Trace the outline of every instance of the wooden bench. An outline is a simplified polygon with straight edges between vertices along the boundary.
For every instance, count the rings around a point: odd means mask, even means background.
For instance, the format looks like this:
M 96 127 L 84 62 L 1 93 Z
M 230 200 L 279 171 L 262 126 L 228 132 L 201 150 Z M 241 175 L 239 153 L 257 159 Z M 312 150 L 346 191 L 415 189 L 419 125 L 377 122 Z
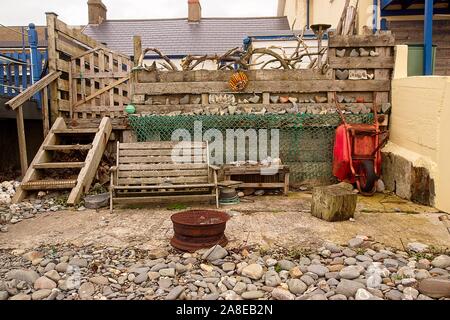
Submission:
M 110 199 L 110 209 L 112 213 L 114 204 L 135 204 L 169 202 L 183 203 L 187 202 L 214 201 L 219 208 L 217 177 L 218 167 L 209 164 L 208 144 L 204 142 L 183 142 L 159 141 L 157 142 L 127 143 L 117 143 L 117 151 L 116 166 L 111 168 Z
M 289 189 L 289 167 L 286 165 L 280 165 L 269 167 L 258 165 L 248 165 L 236 166 L 227 164 L 223 166 L 224 181 L 229 181 L 236 180 L 241 181 L 238 188 L 267 189 L 282 189 L 285 196 L 288 195 Z

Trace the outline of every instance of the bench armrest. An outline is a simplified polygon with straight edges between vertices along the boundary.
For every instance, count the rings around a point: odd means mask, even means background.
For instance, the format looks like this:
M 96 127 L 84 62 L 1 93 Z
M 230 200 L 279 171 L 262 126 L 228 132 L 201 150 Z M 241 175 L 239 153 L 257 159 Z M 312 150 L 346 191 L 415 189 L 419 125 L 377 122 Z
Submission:
M 209 165 L 210 168 L 216 171 L 220 170 L 220 167 L 215 165 Z
M 109 172 L 116 172 L 118 168 L 117 166 L 112 166 L 111 168 L 110 166 Z

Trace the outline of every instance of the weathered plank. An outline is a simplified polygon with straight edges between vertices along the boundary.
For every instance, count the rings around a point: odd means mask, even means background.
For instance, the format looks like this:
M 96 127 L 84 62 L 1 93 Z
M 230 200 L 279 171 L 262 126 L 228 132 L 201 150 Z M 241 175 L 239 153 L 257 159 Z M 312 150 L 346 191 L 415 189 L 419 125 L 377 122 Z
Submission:
M 139 83 L 170 82 L 198 82 L 221 81 L 225 82 L 229 81 L 234 71 L 213 70 L 176 71 L 170 71 L 166 72 L 154 71 L 150 72 L 148 71 L 143 70 L 134 72 Z M 281 81 L 320 80 L 332 80 L 330 72 L 323 74 L 319 70 L 306 69 L 304 70 L 249 70 L 245 71 L 250 81 Z
M 202 176 L 207 177 L 208 173 L 207 169 L 201 169 L 199 170 L 159 170 L 151 171 L 147 170 L 143 171 L 125 171 L 123 170 L 118 173 L 119 178 L 136 178 L 159 177 L 181 177 L 198 176 Z
M 140 204 L 163 203 L 180 203 L 209 201 L 215 198 L 215 195 L 207 194 L 203 194 L 201 195 L 191 195 L 169 196 L 171 197 L 165 196 L 139 197 L 124 197 L 114 198 L 112 202 L 119 204 Z
M 160 184 L 158 185 L 165 183 L 168 179 L 173 184 L 181 184 L 204 183 L 208 183 L 208 178 L 204 176 L 197 176 L 193 177 L 189 176 L 187 177 L 173 177 L 167 178 L 163 177 L 145 178 L 144 177 L 140 178 L 139 177 L 135 178 L 119 178 L 119 185 L 144 185 L 153 184 L 153 185 Z M 169 188 L 171 187 L 166 187 Z
M 125 149 L 120 151 L 120 156 L 131 156 L 129 157 L 138 156 L 171 156 L 173 155 L 174 149 L 144 149 L 140 150 L 129 149 Z M 185 148 L 181 149 L 175 149 L 175 150 L 180 151 L 182 151 L 182 154 L 197 155 L 201 155 L 205 154 L 205 150 L 204 150 L 200 148 L 194 148 L 190 149 Z M 175 155 L 179 155 L 178 151 Z
M 82 168 L 86 165 L 85 164 L 84 162 L 49 162 L 45 163 L 40 163 L 34 164 L 34 168 L 37 169 L 66 169 L 70 168 L 77 169 Z
M 67 202 L 70 206 L 78 202 L 80 198 L 82 193 L 87 193 L 95 176 L 97 169 L 102 157 L 109 139 L 112 130 L 112 126 L 111 121 L 108 117 L 104 117 L 101 122 L 97 132 L 94 138 L 92 143 L 92 147 L 89 151 L 86 157 L 84 166 L 80 172 L 78 176 L 78 181 L 76 187 L 73 188 L 68 198 Z
M 242 93 L 260 93 L 268 91 L 274 93 L 307 93 L 333 91 L 339 92 L 346 91 L 355 91 L 359 92 L 370 91 L 390 91 L 390 81 L 386 80 L 371 80 L 359 81 L 356 86 L 355 81 L 349 80 L 318 80 L 314 81 L 304 80 L 302 81 L 257 81 L 251 82 Z M 182 94 L 190 93 L 195 94 L 219 92 L 232 92 L 227 82 L 203 82 L 177 83 L 138 83 L 134 85 L 134 94 L 158 95 L 175 93 Z
M 146 149 L 171 149 L 176 146 L 179 147 L 194 147 L 192 148 L 206 147 L 206 142 L 194 142 L 172 141 L 155 141 L 154 142 L 150 142 L 128 143 L 120 143 L 119 147 L 120 150 L 124 149 L 133 149 L 137 150 Z
M 329 57 L 329 63 L 331 68 L 346 69 L 366 69 L 373 68 L 392 69 L 394 66 L 394 57 L 333 57 Z
M 134 163 L 138 164 L 139 163 L 178 163 L 174 161 L 179 159 L 173 159 L 173 157 L 171 156 L 140 156 L 132 157 L 128 156 L 124 157 L 121 156 L 119 162 L 121 164 Z M 189 161 L 193 163 L 197 158 L 203 161 L 203 157 L 201 155 L 197 157 L 196 156 L 186 157 L 187 156 L 180 157 L 180 160 L 185 161 Z
M 351 47 L 380 47 L 395 46 L 395 39 L 393 35 L 389 34 L 378 34 L 376 35 L 355 35 L 349 36 L 333 35 L 329 37 L 328 45 L 330 48 Z
M 119 165 L 119 170 L 122 171 L 131 170 L 129 171 L 155 170 L 173 170 L 196 169 L 203 169 L 208 167 L 209 166 L 205 163 L 194 163 L 190 164 L 123 164 Z
M 20 161 L 22 177 L 24 177 L 28 169 L 27 150 L 26 144 L 25 129 L 23 112 L 23 108 L 22 105 L 18 105 L 20 106 L 16 109 L 16 114 L 17 130 L 18 134 L 19 152 Z

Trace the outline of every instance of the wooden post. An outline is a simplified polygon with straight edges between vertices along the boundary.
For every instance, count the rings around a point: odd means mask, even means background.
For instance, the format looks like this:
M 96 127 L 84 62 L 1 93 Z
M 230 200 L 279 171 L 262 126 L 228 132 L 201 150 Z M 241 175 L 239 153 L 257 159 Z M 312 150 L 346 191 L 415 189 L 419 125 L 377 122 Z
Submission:
M 141 36 L 134 35 L 136 36 L 133 37 L 134 51 L 134 56 L 133 58 L 135 68 L 137 65 L 138 67 L 138 61 L 142 54 L 142 43 Z
M 42 100 L 42 105 L 43 125 L 43 133 L 45 138 L 48 135 L 50 127 L 49 124 L 50 124 L 49 113 L 48 106 L 49 108 L 48 101 L 48 89 L 47 87 L 43 89 Z
M 18 135 L 19 151 L 21 168 L 22 178 L 26 173 L 28 168 L 27 153 L 26 142 L 25 133 L 24 120 L 22 106 L 19 106 L 16 110 L 16 115 L 17 127 Z
M 55 28 L 56 26 L 57 15 L 54 13 L 46 13 L 47 23 L 48 45 L 48 63 L 49 73 L 57 70 L 57 64 L 58 54 L 56 50 L 56 43 L 57 37 Z M 55 81 L 50 84 L 50 120 L 51 124 L 57 118 L 59 114 L 58 101 L 58 93 L 57 82 Z

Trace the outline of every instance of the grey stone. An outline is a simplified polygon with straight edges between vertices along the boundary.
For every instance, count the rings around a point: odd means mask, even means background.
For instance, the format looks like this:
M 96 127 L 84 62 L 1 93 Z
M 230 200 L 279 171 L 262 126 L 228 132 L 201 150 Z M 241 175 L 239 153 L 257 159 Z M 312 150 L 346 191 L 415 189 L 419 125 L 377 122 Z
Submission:
M 344 57 L 346 52 L 346 49 L 337 49 L 336 52 L 336 56 L 339 57 Z
M 278 286 L 281 282 L 281 281 L 280 277 L 276 271 L 268 271 L 265 275 L 265 285 L 269 287 L 274 287 Z
M 336 76 L 338 80 L 344 80 L 348 79 L 349 75 L 349 70 L 341 70 L 337 69 L 335 72 Z
M 302 281 L 308 286 L 309 286 L 315 283 L 315 280 L 309 275 L 306 274 L 300 277 L 301 282 Z
M 73 258 L 69 261 L 69 265 L 74 266 L 81 267 L 79 268 L 87 267 L 88 263 L 86 259 L 80 258 Z
M 41 300 L 47 298 L 52 292 L 52 290 L 48 289 L 42 289 L 37 291 L 36 291 L 32 293 L 32 300 Z
M 159 274 L 162 276 L 167 277 L 175 277 L 175 269 L 173 268 L 167 268 L 159 270 Z M 146 276 L 148 277 L 147 274 Z
M 91 299 L 94 293 L 95 293 L 95 289 L 94 285 L 90 282 L 86 282 L 82 284 L 79 289 L 78 292 L 79 295 L 82 300 L 86 300 Z
M 181 103 L 179 104 L 186 105 L 184 104 L 189 104 L 189 95 L 186 95 L 182 97 L 179 102 Z
M 270 96 L 270 98 L 271 102 L 275 104 L 279 102 L 279 96 Z
M 350 53 L 350 57 L 358 57 L 359 55 L 358 51 L 356 49 L 352 49 L 352 51 Z
M 369 292 L 365 289 L 361 288 L 359 288 L 356 293 L 355 296 L 355 300 L 371 300 L 374 296 Z
M 14 295 L 14 296 L 9 299 L 11 300 L 31 300 L 31 296 L 23 293 L 18 293 L 20 294 Z
M 357 261 L 355 258 L 351 257 L 347 258 L 344 261 L 345 264 L 348 265 L 355 265 Z
M 347 257 L 355 257 L 357 254 L 354 250 L 347 248 L 346 247 L 343 251 L 343 254 Z
M 299 294 L 303 294 L 306 290 L 308 287 L 305 283 L 298 279 L 289 279 L 287 283 L 290 292 L 297 295 Z
M 388 258 L 389 259 L 384 259 L 383 264 L 384 262 L 384 265 L 388 268 L 397 268 L 399 265 L 398 261 L 394 259 Z
M 418 289 L 420 293 L 433 298 L 441 298 L 445 297 L 450 298 L 450 279 L 438 278 L 428 278 L 419 282 Z
M 348 243 L 349 247 L 353 248 L 357 248 L 361 246 L 364 242 L 364 240 L 360 238 L 352 238 Z
M 289 271 L 296 266 L 292 261 L 286 260 L 282 260 L 278 261 L 278 263 L 279 267 L 283 270 L 285 270 Z
M 262 291 L 258 291 L 258 290 L 256 291 L 248 291 L 241 294 L 242 298 L 246 300 L 250 300 L 259 299 L 264 297 L 264 292 Z
M 344 279 L 352 280 L 358 278 L 360 275 L 360 268 L 356 266 L 347 266 L 349 267 L 345 267 L 339 272 L 339 276 Z
M 430 263 L 435 267 L 444 269 L 450 267 L 450 256 L 446 255 L 441 255 L 437 257 Z
M 386 293 L 385 292 L 385 297 L 389 300 L 401 300 L 402 298 L 402 293 L 400 291 L 393 289 L 395 290 L 391 290 Z
M 66 272 L 68 268 L 68 264 L 64 262 L 60 262 L 62 263 L 59 263 L 55 266 L 55 270 L 59 272 L 64 273 Z
M 224 262 L 226 263 L 222 264 L 222 268 L 225 272 L 229 272 L 235 270 L 236 265 L 234 264 L 236 263 L 230 262 Z
M 263 269 L 261 265 L 257 264 L 250 264 L 242 269 L 242 275 L 254 280 L 258 280 L 262 277 L 263 273 Z
M 140 273 L 142 274 L 138 274 L 134 279 L 133 282 L 137 284 L 140 284 L 146 281 L 147 281 L 148 277 L 147 273 Z
M 363 48 L 360 48 L 359 51 L 361 57 L 368 57 L 370 54 L 371 53 Z
M 311 265 L 307 267 L 308 272 L 310 272 L 316 274 L 320 277 L 322 277 L 330 270 L 326 267 L 321 265 Z
M 336 293 L 346 295 L 344 296 L 350 297 L 354 297 L 358 289 L 363 288 L 365 288 L 364 284 L 361 283 L 353 280 L 342 279 L 336 288 Z
M 345 295 L 341 294 L 338 294 L 334 295 L 328 298 L 328 300 L 347 300 L 347 297 Z
M 185 288 L 182 286 L 178 286 L 174 288 L 173 288 L 168 294 L 165 299 L 166 300 L 175 300 L 184 292 Z
M 246 284 L 242 282 L 239 282 L 234 286 L 233 291 L 240 295 L 241 294 L 247 290 L 247 284 Z
M 106 277 L 102 276 L 96 276 L 92 277 L 88 280 L 91 282 L 98 285 L 108 285 L 109 283 L 108 279 Z
M 287 290 L 280 288 L 275 288 L 271 293 L 273 299 L 278 300 L 294 300 L 295 298 L 295 296 Z
M 28 283 L 29 284 L 34 284 L 35 281 L 39 278 L 39 274 L 32 270 L 13 270 L 6 273 L 6 279 L 11 280 L 11 279 L 15 279 L 20 281 L 24 281 Z
M 0 301 L 7 300 L 9 296 L 8 292 L 6 291 L 0 291 Z
M 150 271 L 158 272 L 160 270 L 168 267 L 168 265 L 164 263 L 157 263 L 157 264 L 152 267 L 151 267 Z
M 172 284 L 172 280 L 169 278 L 163 278 L 165 279 L 160 279 L 158 282 L 158 286 L 161 288 L 165 288 L 163 289 L 169 288 Z M 204 286 L 207 287 L 207 285 Z
M 419 294 L 419 291 L 414 288 L 410 287 L 408 287 L 403 290 L 403 299 L 406 300 L 416 300 Z
M 107 207 L 109 204 L 109 200 L 110 196 L 109 193 L 102 193 L 100 194 L 87 196 L 84 198 L 85 206 L 86 208 L 91 209 L 98 209 L 103 207 Z
M 225 258 L 228 254 L 227 250 L 226 250 L 219 245 L 217 245 L 209 249 L 203 254 L 202 258 L 203 260 L 212 261 Z

